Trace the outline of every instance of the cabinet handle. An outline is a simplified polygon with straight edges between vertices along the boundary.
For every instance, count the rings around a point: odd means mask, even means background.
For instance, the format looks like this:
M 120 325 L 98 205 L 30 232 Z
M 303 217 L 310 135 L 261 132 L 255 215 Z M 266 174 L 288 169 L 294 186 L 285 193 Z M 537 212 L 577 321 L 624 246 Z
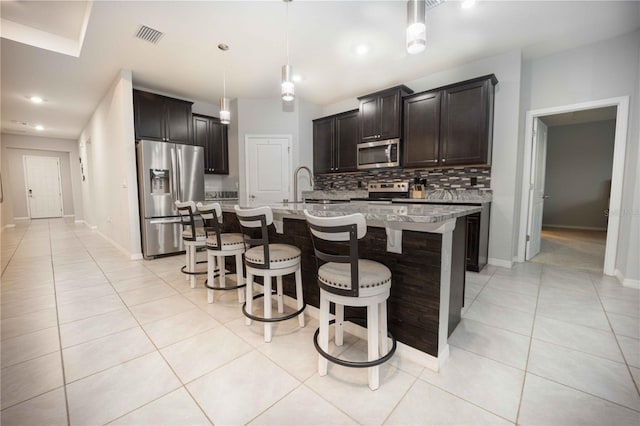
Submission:
M 446 162 L 446 159 L 442 159 L 441 161 L 442 163 Z

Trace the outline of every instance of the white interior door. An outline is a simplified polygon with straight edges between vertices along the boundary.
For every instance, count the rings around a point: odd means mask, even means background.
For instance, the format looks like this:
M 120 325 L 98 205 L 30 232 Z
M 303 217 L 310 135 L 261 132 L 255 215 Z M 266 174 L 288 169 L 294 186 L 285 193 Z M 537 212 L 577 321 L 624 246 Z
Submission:
M 291 136 L 246 136 L 247 188 L 248 200 L 252 202 L 267 203 L 281 202 L 286 199 L 290 199 L 290 187 L 291 165 L 290 152 Z
M 61 217 L 63 213 L 59 158 L 55 157 L 24 156 L 25 177 L 26 193 L 30 217 L 33 219 L 40 218 Z
M 526 259 L 529 260 L 540 252 L 541 242 L 541 235 L 544 201 L 545 197 L 544 190 L 546 167 L 547 137 L 547 127 L 539 118 L 535 118 L 533 123 L 534 127 L 533 132 L 532 157 L 533 160 L 529 194 L 529 215 L 526 250 Z

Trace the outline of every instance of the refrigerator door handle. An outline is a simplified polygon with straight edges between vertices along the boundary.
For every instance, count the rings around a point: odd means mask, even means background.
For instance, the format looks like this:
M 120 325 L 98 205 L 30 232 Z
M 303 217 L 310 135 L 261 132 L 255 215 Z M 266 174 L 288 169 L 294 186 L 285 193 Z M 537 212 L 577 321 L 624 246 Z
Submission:
M 177 174 L 176 151 L 175 147 L 172 147 L 171 150 L 171 187 L 172 185 L 171 191 L 174 201 L 178 201 L 178 193 L 177 180 L 176 176 Z
M 151 224 L 166 224 L 181 223 L 181 219 L 177 218 L 173 219 L 153 219 L 148 222 Z
M 182 189 L 181 175 L 182 171 L 182 153 L 181 149 L 177 148 L 176 147 L 177 155 L 177 174 L 176 172 L 177 180 L 177 195 L 179 198 L 179 202 L 184 202 L 183 196 L 184 196 Z

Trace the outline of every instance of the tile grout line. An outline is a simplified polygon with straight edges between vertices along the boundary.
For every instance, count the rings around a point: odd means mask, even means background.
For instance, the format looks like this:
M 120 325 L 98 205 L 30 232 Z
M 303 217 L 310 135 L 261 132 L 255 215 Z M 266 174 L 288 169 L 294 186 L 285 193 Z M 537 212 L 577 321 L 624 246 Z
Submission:
M 520 416 L 522 408 L 522 404 L 524 395 L 524 391 L 526 384 L 526 380 L 528 372 L 530 359 L 531 355 L 531 350 L 533 342 L 533 337 L 534 331 L 536 324 L 536 320 L 540 296 L 540 292 L 542 285 L 542 279 L 544 272 L 544 266 L 542 266 L 540 272 L 540 276 L 538 280 L 538 289 L 536 297 L 536 301 L 531 329 L 531 334 L 529 340 L 529 346 L 527 352 L 527 357 L 524 372 L 522 386 L 520 390 L 520 396 L 515 420 L 515 424 L 519 424 Z
M 599 301 L 612 333 L 616 342 L 618 348 L 622 356 L 628 372 L 630 376 L 632 382 L 639 396 L 640 396 L 640 384 L 636 380 L 631 370 L 631 367 L 623 350 L 621 346 L 617 335 L 614 330 L 610 320 L 606 309 L 603 303 L 600 295 L 597 291 L 595 284 L 592 277 L 590 277 L 591 282 L 598 296 Z
M 58 300 L 55 282 L 55 269 L 53 259 L 53 252 L 51 240 L 52 239 L 51 232 L 51 224 L 49 220 L 47 221 L 48 229 L 49 241 L 49 245 L 51 252 L 51 266 L 53 275 L 54 291 L 54 297 L 56 308 L 56 317 L 58 334 L 58 338 L 60 358 L 62 373 L 64 395 L 65 397 L 65 405 L 67 420 L 67 425 L 71 425 L 70 418 L 70 414 L 69 405 L 66 382 L 66 374 L 64 362 L 64 356 L 63 352 L 60 328 L 60 319 L 58 307 Z
M 391 416 L 392 416 L 396 409 L 404 399 L 410 391 L 414 387 L 418 380 L 419 376 L 416 376 L 410 385 L 394 405 L 389 412 L 389 414 L 383 419 L 382 424 L 383 425 L 387 424 L 387 422 Z

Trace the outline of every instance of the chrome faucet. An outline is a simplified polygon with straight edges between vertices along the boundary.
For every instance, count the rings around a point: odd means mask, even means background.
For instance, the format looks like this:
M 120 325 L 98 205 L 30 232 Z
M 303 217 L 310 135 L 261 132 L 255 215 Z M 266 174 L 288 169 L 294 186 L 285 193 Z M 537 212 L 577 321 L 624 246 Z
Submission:
M 300 166 L 295 170 L 294 175 L 294 202 L 298 202 L 298 174 L 301 169 L 305 169 L 308 172 L 312 190 L 314 186 L 313 178 L 313 174 L 311 170 L 306 166 Z

